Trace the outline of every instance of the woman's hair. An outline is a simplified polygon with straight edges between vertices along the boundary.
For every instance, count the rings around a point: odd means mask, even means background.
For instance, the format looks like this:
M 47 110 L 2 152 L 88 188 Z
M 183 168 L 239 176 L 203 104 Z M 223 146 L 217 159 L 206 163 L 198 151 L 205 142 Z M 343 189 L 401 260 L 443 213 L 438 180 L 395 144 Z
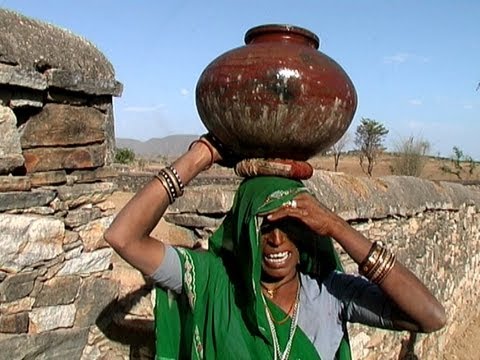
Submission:
M 288 236 L 289 240 L 291 240 L 298 249 L 300 251 L 305 251 L 311 253 L 315 248 L 314 243 L 316 236 L 306 225 L 299 220 L 292 218 L 288 218 L 272 222 L 264 219 L 261 225 L 260 229 L 262 233 L 267 232 L 275 228 L 278 228 Z

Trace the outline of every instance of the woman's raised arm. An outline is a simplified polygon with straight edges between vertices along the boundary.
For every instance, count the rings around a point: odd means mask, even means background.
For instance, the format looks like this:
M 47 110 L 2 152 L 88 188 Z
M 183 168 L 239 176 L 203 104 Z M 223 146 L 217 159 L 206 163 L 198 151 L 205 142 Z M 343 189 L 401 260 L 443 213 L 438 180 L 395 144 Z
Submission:
M 393 325 L 400 330 L 407 330 L 419 332 L 431 332 L 441 329 L 446 323 L 445 309 L 419 279 L 413 273 L 400 263 L 387 255 L 383 259 L 392 259 L 391 264 L 387 261 L 385 265 L 393 265 L 384 267 L 385 271 L 382 280 L 379 285 L 386 295 L 391 299 L 398 309 L 392 316 Z M 296 197 L 294 206 L 286 206 L 268 216 L 269 221 L 273 221 L 288 217 L 296 218 L 301 221 L 313 231 L 321 235 L 328 236 L 336 240 L 357 264 L 362 264 L 371 253 L 372 247 L 372 242 L 327 208 L 311 195 L 305 193 Z M 378 262 L 370 268 L 382 270 L 382 265 Z M 376 256 L 372 256 L 378 261 L 381 257 L 379 251 Z M 382 271 L 373 271 L 372 274 L 382 274 Z M 370 280 L 374 280 L 376 276 L 372 276 Z M 391 254 L 387 251 L 382 254 Z
M 163 261 L 165 248 L 162 242 L 149 235 L 162 217 L 171 201 L 171 197 L 176 191 L 180 191 L 177 184 L 186 185 L 203 170 L 222 158 L 209 141 L 203 137 L 191 145 L 189 150 L 180 157 L 171 165 L 174 171 L 168 169 L 166 176 L 159 175 L 155 177 L 140 190 L 126 205 L 118 214 L 104 235 L 105 239 L 122 258 L 146 275 L 151 275 Z M 171 186 L 170 191 L 167 189 Z

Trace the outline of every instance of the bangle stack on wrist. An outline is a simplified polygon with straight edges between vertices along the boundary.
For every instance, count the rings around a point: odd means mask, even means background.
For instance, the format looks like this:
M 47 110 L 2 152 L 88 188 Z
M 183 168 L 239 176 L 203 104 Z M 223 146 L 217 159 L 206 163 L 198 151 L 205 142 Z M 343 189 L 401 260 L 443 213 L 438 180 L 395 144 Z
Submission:
M 170 165 L 158 171 L 160 172 L 154 176 L 158 179 L 165 189 L 169 198 L 169 203 L 173 204 L 175 200 L 179 197 L 183 195 L 184 191 L 184 184 L 179 176 L 177 170 L 172 166 Z
M 359 273 L 367 278 L 376 284 L 380 284 L 391 271 L 395 263 L 395 255 L 384 246 L 382 242 L 378 241 L 375 241 L 372 246 L 367 256 L 363 262 L 359 266 Z

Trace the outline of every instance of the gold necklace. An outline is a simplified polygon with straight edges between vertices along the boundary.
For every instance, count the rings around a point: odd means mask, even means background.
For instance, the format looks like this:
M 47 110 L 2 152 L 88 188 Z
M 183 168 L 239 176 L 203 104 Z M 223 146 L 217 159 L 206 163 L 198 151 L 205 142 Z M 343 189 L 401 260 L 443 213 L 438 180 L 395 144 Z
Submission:
M 267 288 L 261 281 L 261 286 L 266 292 L 269 298 L 273 299 L 273 298 L 278 290 L 280 288 L 294 280 L 297 279 L 297 275 L 296 275 L 286 282 L 274 288 L 271 289 Z
M 287 314 L 284 318 L 280 320 L 276 320 L 273 315 L 270 309 L 267 304 L 267 310 L 272 320 L 275 324 L 280 325 L 284 324 L 289 318 L 291 313 L 297 302 L 297 299 L 295 299 L 292 303 L 292 304 Z
M 297 287 L 297 294 L 288 311 L 285 317 L 286 318 L 284 318 L 280 320 L 276 320 L 267 304 L 266 305 L 266 309 L 269 313 L 270 317 L 275 324 L 280 325 L 284 324 L 289 318 L 292 311 L 297 305 L 297 304 L 299 300 L 299 295 L 300 285 L 298 282 Z M 285 284 L 287 284 L 285 283 L 275 289 L 270 290 L 266 288 L 265 288 L 262 283 L 262 287 L 267 291 L 267 293 L 271 299 L 274 295 L 278 288 Z M 290 279 L 287 283 L 292 281 Z M 293 278 L 292 279 L 296 279 L 296 276 Z
M 263 284 L 261 285 L 264 290 L 265 290 L 267 294 L 270 299 L 273 299 L 274 295 L 275 297 L 276 292 L 278 289 L 279 288 L 271 289 L 266 288 Z

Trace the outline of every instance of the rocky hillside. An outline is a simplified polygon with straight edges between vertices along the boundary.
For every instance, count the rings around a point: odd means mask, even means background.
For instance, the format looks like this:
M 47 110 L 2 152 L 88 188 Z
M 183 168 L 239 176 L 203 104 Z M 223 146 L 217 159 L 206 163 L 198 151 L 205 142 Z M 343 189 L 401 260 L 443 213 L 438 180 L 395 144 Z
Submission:
M 162 138 L 153 138 L 144 142 L 134 139 L 116 138 L 116 148 L 129 148 L 133 150 L 136 155 L 145 157 L 156 156 L 160 155 L 169 157 L 182 154 L 188 147 L 191 142 L 199 137 L 199 135 L 173 135 Z

